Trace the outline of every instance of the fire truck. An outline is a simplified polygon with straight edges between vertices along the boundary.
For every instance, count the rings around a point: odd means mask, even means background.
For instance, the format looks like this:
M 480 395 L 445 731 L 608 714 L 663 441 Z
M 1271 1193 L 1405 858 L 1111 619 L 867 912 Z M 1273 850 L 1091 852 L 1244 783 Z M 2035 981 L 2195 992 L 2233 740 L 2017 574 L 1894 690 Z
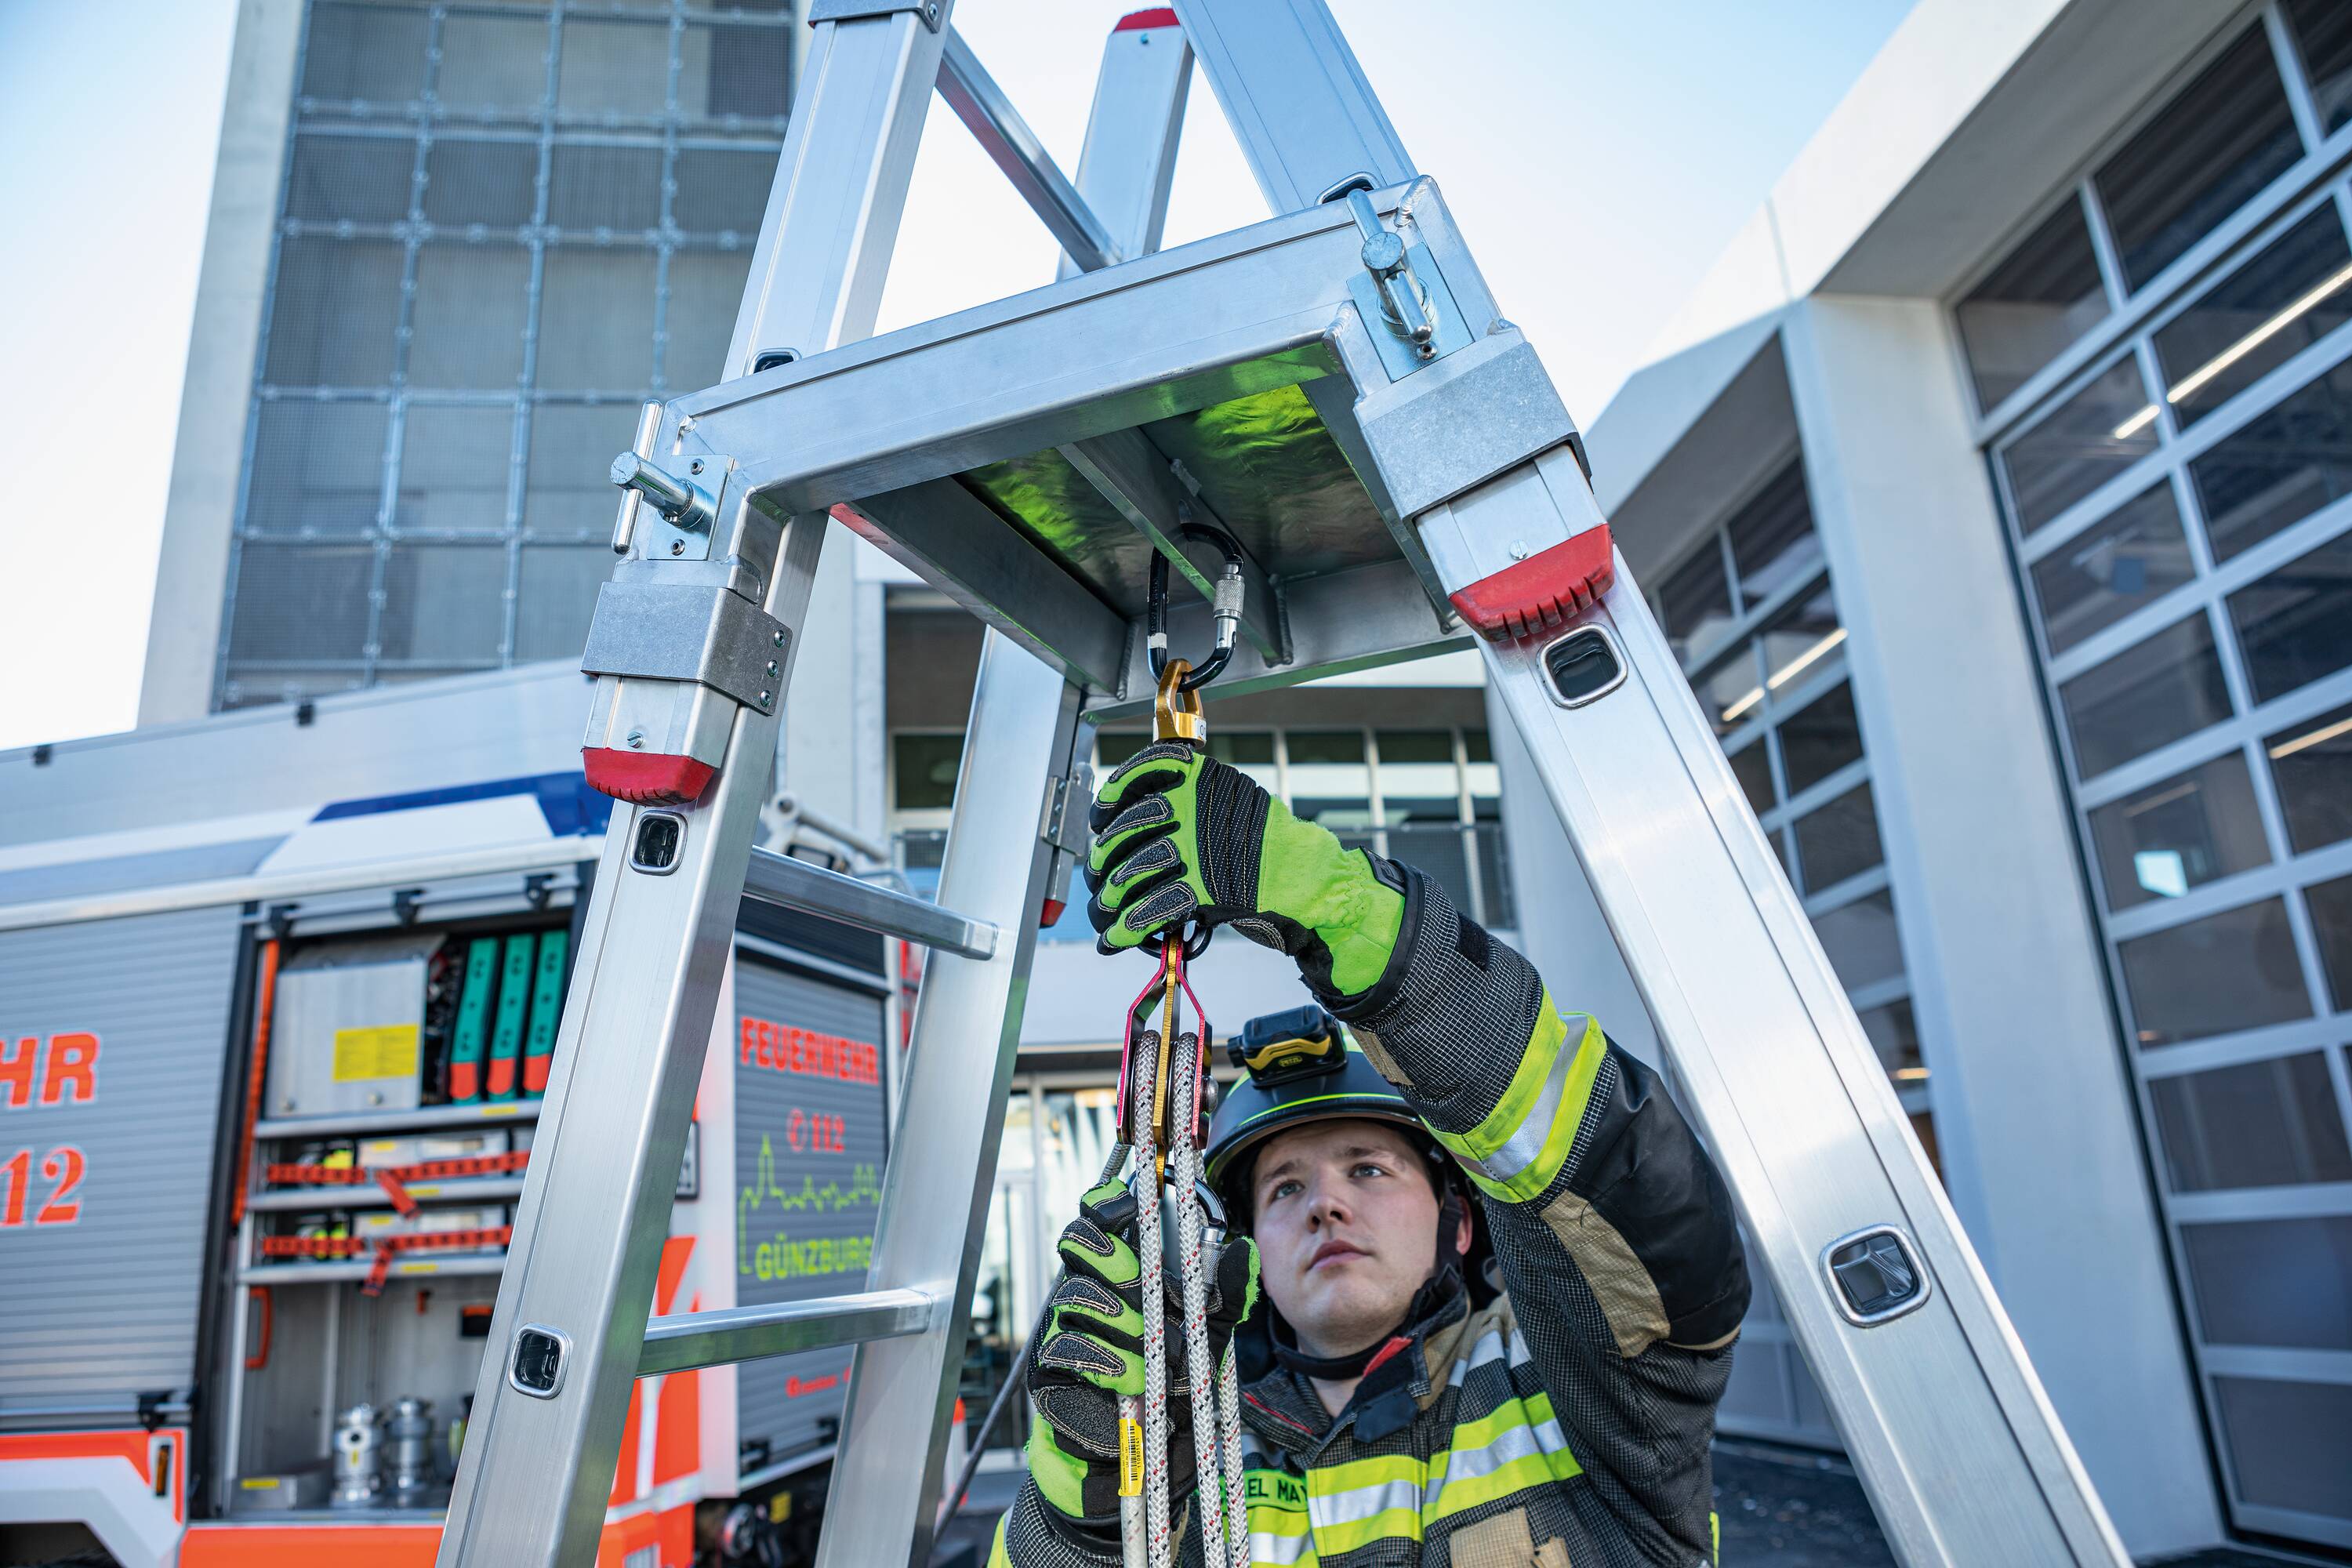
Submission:
M 154 1563 L 421 1568 L 431 1562 L 528 1163 L 554 1036 L 612 803 L 586 788 L 577 755 L 589 689 L 575 668 L 542 666 L 261 709 L 0 754 L 0 1563 Z M 656 1314 L 779 1301 L 854 1289 L 865 1277 L 898 1068 L 901 956 L 877 937 L 807 913 L 744 905 L 660 1264 Z M 793 1561 L 814 1541 L 851 1355 L 845 1349 L 641 1380 L 630 1407 L 598 1561 L 623 1568 Z M 859 853 L 801 828 L 797 849 L 855 870 Z

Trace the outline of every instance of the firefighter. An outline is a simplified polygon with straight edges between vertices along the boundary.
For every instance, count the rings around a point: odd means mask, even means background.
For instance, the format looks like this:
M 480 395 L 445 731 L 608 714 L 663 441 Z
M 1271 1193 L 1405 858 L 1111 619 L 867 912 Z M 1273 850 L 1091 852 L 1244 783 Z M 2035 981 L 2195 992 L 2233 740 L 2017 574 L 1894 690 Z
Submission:
M 1708 1443 L 1749 1289 L 1726 1185 L 1651 1070 L 1611 1043 L 1593 1018 L 1560 1011 L 1527 960 L 1465 919 L 1423 873 L 1341 846 L 1233 768 L 1180 744 L 1153 743 L 1105 779 L 1094 807 L 1090 913 L 1106 953 L 1131 949 L 1191 920 L 1234 929 L 1294 958 L 1309 989 L 1359 1046 L 1282 1083 L 1241 1082 L 1217 1109 L 1205 1156 L 1233 1237 L 1216 1260 L 1209 1326 L 1214 1355 L 1240 1332 L 1250 1554 L 1254 1563 L 1483 1568 L 1686 1568 L 1715 1560 Z M 1066 1273 L 1025 1358 L 1034 1420 L 1024 1487 L 999 1528 L 992 1563 L 1016 1568 L 1112 1568 L 1119 1560 L 1116 1398 L 1144 1390 L 1133 1203 L 1118 1183 L 1089 1192 L 1059 1246 Z M 1168 1377 L 1171 1491 L 1187 1564 L 1202 1561 L 1183 1376 Z

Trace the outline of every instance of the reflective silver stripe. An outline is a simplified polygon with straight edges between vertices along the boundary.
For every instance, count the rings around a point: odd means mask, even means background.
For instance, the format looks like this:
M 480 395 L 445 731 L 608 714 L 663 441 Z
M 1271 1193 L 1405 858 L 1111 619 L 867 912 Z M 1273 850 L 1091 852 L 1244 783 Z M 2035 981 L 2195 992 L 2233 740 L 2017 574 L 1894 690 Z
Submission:
M 1311 1534 L 1302 1530 L 1297 1536 L 1253 1531 L 1250 1539 L 1251 1562 L 1255 1564 L 1278 1564 L 1286 1568 L 1315 1557 Z
M 1489 1328 L 1475 1342 L 1467 1356 L 1455 1361 L 1448 1378 L 1449 1386 L 1460 1387 L 1471 1371 L 1504 1357 L 1505 1352 L 1504 1338 L 1498 1329 Z
M 1420 1510 L 1422 1488 L 1402 1478 L 1322 1496 L 1309 1495 L 1307 1505 L 1310 1521 L 1317 1531 L 1367 1521 L 1389 1510 Z
M 1563 1019 L 1567 1030 L 1531 1108 L 1507 1138 L 1485 1159 L 1473 1158 L 1450 1141 L 1448 1146 L 1468 1166 L 1489 1182 L 1505 1184 L 1535 1164 L 1550 1135 L 1559 1113 L 1566 1080 L 1597 1026 L 1591 1016 L 1580 1014 L 1574 1023 Z

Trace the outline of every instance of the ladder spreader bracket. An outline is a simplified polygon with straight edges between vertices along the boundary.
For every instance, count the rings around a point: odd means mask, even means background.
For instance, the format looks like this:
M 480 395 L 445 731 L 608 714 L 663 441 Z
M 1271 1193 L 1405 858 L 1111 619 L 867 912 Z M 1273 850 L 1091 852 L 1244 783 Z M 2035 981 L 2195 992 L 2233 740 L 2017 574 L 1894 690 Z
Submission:
M 698 683 L 761 713 L 772 710 L 777 700 L 790 635 L 783 624 L 747 599 L 725 589 L 704 584 L 613 580 L 602 587 L 580 667 L 588 674 Z

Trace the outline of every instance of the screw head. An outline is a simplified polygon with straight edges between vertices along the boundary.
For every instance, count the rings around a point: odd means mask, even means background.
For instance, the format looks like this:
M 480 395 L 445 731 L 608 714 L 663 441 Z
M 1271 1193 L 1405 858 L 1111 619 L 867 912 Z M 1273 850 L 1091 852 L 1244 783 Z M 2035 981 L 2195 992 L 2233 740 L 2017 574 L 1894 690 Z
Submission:
M 766 673 L 772 678 L 777 677 L 780 672 L 778 661 L 771 660 L 766 663 Z
M 670 553 L 674 555 L 682 555 L 685 547 L 683 541 L 674 539 L 670 544 Z
M 704 471 L 705 464 L 702 458 L 694 458 L 689 465 L 690 473 L 699 475 Z
M 1508 546 L 1508 552 L 1514 560 L 1525 561 L 1530 553 L 1528 547 L 1525 542 L 1520 540 L 1513 540 Z
M 772 644 L 779 647 L 782 647 L 785 642 L 785 634 L 781 628 L 772 632 Z
M 762 707 L 767 706 L 772 700 L 772 694 L 770 690 L 762 689 L 758 694 L 758 700 Z
M 642 729 L 633 729 L 625 738 L 626 744 L 633 749 L 642 749 L 645 738 Z

